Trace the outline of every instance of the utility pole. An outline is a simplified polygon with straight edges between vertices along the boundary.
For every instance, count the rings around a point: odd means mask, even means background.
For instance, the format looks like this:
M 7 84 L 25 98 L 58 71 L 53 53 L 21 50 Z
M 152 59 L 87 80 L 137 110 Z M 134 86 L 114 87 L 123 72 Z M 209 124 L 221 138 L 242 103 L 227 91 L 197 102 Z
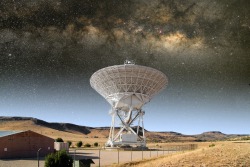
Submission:
M 39 167 L 39 151 L 43 148 L 39 148 L 37 152 L 37 154 L 38 166 Z

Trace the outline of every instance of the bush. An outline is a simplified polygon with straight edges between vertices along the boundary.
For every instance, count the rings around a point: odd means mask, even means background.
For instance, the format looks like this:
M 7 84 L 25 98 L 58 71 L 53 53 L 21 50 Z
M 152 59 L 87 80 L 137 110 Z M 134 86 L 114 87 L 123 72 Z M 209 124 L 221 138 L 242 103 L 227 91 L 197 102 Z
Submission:
M 59 142 L 64 142 L 62 138 L 58 138 L 54 141 Z
M 245 136 L 247 137 L 242 137 L 241 141 L 242 140 L 250 140 L 250 136 Z
M 67 142 L 69 146 L 69 148 L 72 144 L 72 142 L 71 141 L 67 141 Z
M 88 143 L 87 143 L 83 146 L 86 147 L 90 147 L 92 146 Z
M 216 145 L 213 143 L 208 146 L 210 147 L 214 147 Z
M 55 153 L 48 154 L 45 158 L 45 167 L 72 167 L 73 163 L 73 160 L 71 156 L 69 156 L 65 150 L 61 150 Z
M 76 145 L 79 149 L 83 144 L 82 141 L 80 141 L 76 143 Z
M 94 144 L 95 147 L 98 147 L 99 144 L 96 142 Z

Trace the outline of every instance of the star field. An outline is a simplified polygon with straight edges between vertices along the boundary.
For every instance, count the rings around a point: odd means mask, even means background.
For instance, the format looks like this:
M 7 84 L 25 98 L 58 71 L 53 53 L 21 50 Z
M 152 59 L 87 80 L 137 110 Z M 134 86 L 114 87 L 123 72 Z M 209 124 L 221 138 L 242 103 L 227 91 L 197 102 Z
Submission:
M 153 130 L 176 131 L 192 134 L 210 130 L 220 130 L 227 133 L 250 133 L 240 127 L 248 125 L 250 102 L 250 19 L 249 0 L 214 0 L 210 1 L 180 0 L 145 0 L 141 1 L 129 0 L 125 1 L 117 0 L 74 0 L 70 1 L 62 0 L 37 0 L 33 1 L 27 0 L 18 1 L 2 0 L 0 6 L 0 114 L 4 116 L 30 116 L 56 122 L 71 122 L 88 126 L 108 126 L 110 121 L 108 114 L 109 106 L 90 86 L 89 81 L 90 76 L 97 70 L 110 65 L 122 64 L 126 58 L 134 60 L 138 64 L 152 67 L 162 71 L 169 77 L 169 86 L 146 106 L 146 129 Z M 92 118 L 89 120 L 81 120 L 85 116 Z M 177 126 L 174 120 L 181 120 Z M 167 123 L 162 124 L 165 118 Z M 51 116 L 58 117 L 53 120 Z M 158 124 L 153 123 L 159 119 Z M 92 115 L 98 115 L 97 119 Z M 58 113 L 63 113 L 59 117 Z

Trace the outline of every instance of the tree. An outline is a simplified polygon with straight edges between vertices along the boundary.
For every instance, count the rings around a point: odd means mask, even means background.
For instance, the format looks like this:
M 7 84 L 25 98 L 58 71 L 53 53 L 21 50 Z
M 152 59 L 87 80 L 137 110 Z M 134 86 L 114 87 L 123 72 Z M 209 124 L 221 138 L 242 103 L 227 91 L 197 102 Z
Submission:
M 67 154 L 66 150 L 61 150 L 59 151 L 54 153 L 48 154 L 45 158 L 45 167 L 72 167 L 73 163 L 73 161 L 72 157 Z
M 79 149 L 83 144 L 82 141 L 80 141 L 76 143 L 76 145 Z
M 67 141 L 67 142 L 69 146 L 69 148 L 72 144 L 72 142 L 71 141 Z
M 59 142 L 64 142 L 62 138 L 58 138 L 54 141 Z
M 98 143 L 96 141 L 94 144 L 95 147 L 98 147 Z
M 90 147 L 92 146 L 88 143 L 87 143 L 83 146 L 86 147 Z

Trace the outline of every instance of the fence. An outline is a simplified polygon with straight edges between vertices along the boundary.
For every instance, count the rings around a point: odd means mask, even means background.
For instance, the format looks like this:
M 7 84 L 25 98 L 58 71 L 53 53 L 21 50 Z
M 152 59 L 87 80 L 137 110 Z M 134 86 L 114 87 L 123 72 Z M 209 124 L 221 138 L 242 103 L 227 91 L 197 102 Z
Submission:
M 142 160 L 148 158 L 169 154 L 177 152 L 189 150 L 193 150 L 197 148 L 197 144 L 189 144 L 187 145 L 174 145 L 161 148 L 151 148 L 147 149 L 143 148 L 137 149 L 135 150 L 131 148 L 125 149 L 80 149 L 70 150 L 69 152 L 72 157 L 73 157 L 74 161 L 81 159 L 91 159 L 96 163 L 91 166 L 103 166 L 112 164 L 116 164 L 128 162 L 138 160 Z M 75 163 L 74 162 L 74 167 L 77 167 Z

